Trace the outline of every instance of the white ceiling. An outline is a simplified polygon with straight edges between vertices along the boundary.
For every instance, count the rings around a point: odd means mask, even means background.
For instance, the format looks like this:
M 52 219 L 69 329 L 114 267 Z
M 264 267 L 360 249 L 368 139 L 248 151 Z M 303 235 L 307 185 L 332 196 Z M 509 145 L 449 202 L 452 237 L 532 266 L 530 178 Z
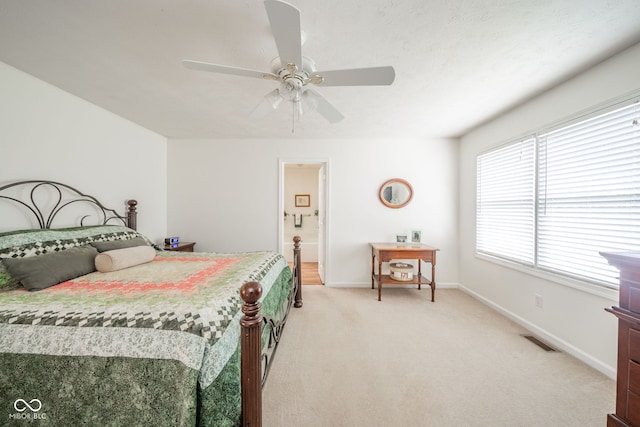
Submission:
M 331 125 L 316 113 L 305 114 L 292 130 L 291 110 L 282 106 L 265 119 L 255 121 L 247 117 L 264 95 L 277 87 L 277 82 L 188 70 L 180 62 L 189 59 L 269 72 L 277 52 L 262 0 L 0 0 L 0 60 L 6 63 L 167 137 L 190 138 L 282 138 L 455 137 L 633 44 L 640 41 L 640 0 L 290 0 L 301 12 L 301 26 L 307 37 L 302 53 L 315 61 L 319 70 L 393 65 L 397 75 L 392 86 L 346 87 L 320 87 L 316 89 L 345 115 L 344 121 Z

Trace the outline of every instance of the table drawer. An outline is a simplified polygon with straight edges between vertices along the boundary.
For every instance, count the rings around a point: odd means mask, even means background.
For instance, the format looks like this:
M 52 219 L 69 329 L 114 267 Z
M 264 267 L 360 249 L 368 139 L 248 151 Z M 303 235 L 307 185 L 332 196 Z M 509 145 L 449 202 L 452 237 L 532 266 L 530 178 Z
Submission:
M 628 391 L 627 393 L 627 397 L 626 420 L 630 422 L 632 426 L 640 426 L 640 397 L 638 394 Z
M 636 362 L 629 360 L 629 380 L 628 389 L 633 392 L 640 395 L 640 364 Z
M 640 331 L 633 329 L 629 329 L 629 359 L 640 363 Z
M 628 287 L 628 309 L 636 313 L 640 313 L 640 288 L 634 286 Z
M 640 269 L 636 268 L 637 269 L 626 269 L 620 271 L 620 282 L 627 282 L 631 285 L 640 286 Z

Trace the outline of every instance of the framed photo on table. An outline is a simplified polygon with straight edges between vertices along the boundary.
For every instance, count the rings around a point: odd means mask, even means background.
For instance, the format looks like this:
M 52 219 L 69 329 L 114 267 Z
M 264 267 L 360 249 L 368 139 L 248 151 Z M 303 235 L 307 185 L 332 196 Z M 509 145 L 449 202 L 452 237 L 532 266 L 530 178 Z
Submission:
M 411 242 L 414 243 L 420 243 L 421 241 L 421 231 L 417 230 L 415 230 L 411 232 Z
M 308 194 L 296 194 L 295 197 L 295 207 L 310 207 L 310 195 Z

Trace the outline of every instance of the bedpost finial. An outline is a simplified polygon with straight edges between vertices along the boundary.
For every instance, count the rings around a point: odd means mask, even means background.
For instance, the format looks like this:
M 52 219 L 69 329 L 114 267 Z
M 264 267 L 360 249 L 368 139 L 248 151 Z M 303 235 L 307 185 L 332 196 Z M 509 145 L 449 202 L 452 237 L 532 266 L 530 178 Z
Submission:
M 262 295 L 263 290 L 261 285 L 257 282 L 247 282 L 241 286 L 240 291 L 240 295 L 244 302 L 248 304 L 255 304 L 259 300 Z
M 136 207 L 138 203 L 136 199 L 131 199 L 127 201 L 128 206 L 127 219 L 127 226 L 133 230 L 137 230 L 137 211 Z

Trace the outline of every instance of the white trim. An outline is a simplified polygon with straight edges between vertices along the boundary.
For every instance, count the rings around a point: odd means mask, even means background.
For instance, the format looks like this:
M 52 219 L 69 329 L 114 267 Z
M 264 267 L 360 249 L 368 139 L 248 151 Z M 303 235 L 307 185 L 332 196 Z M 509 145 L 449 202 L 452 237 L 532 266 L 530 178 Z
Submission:
M 325 282 L 330 282 L 330 260 L 328 256 L 331 239 L 330 236 L 330 211 L 330 158 L 300 158 L 278 157 L 278 201 L 277 226 L 278 236 L 278 251 L 283 254 L 283 232 L 284 234 L 282 217 L 284 210 L 284 189 L 285 165 L 290 164 L 324 164 L 326 177 L 324 185 L 325 201 L 325 231 L 324 254 Z
M 460 285 L 459 289 L 503 315 L 536 335 L 553 346 L 572 356 L 605 375 L 611 379 L 615 380 L 617 371 L 615 367 L 610 366 L 595 358 L 558 337 L 539 327 L 523 318 L 485 298 L 465 286 Z
M 329 288 L 371 288 L 371 281 L 367 282 L 346 282 L 332 283 L 328 282 L 324 285 Z M 436 288 L 436 298 L 437 296 L 437 289 L 453 289 L 458 288 L 461 284 L 454 282 L 446 282 L 444 283 L 437 283 Z M 417 289 L 417 284 L 396 284 L 394 283 L 387 286 L 383 286 L 383 290 L 390 287 L 401 288 L 413 288 Z M 430 289 L 428 284 L 422 284 L 422 290 Z M 377 287 L 371 291 L 375 290 L 377 293 Z
M 501 258 L 479 253 L 475 253 L 476 258 L 503 266 L 523 273 L 566 286 L 600 297 L 605 298 L 617 303 L 619 300 L 619 290 L 592 283 L 571 278 L 565 275 L 557 274 L 541 269 L 537 267 L 529 266 L 516 262 L 512 262 Z

